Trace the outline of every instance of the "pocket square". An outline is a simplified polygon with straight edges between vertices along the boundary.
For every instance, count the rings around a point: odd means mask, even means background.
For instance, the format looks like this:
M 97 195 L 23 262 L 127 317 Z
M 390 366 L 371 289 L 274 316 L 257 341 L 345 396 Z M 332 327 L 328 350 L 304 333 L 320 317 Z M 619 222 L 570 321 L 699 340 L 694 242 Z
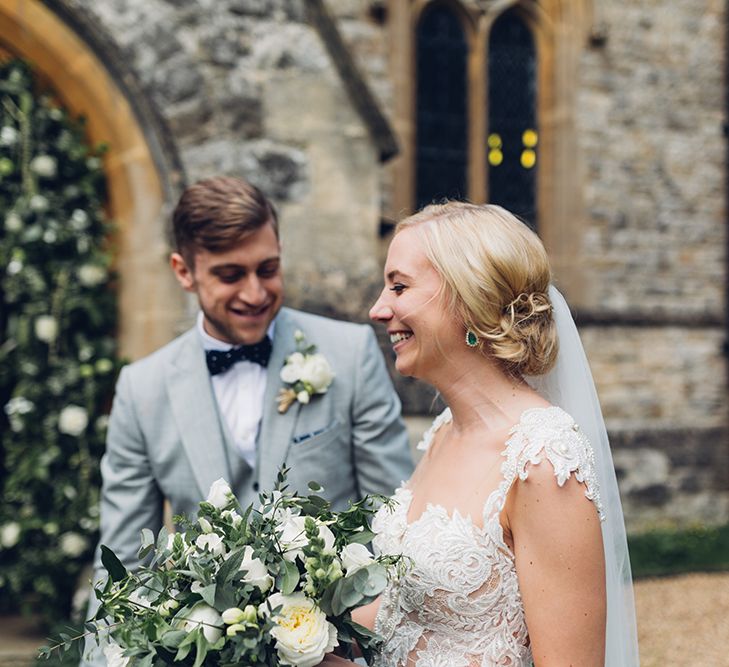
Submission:
M 328 426 L 308 433 L 301 434 L 296 436 L 292 439 L 293 444 L 299 444 L 325 432 L 330 428 Z

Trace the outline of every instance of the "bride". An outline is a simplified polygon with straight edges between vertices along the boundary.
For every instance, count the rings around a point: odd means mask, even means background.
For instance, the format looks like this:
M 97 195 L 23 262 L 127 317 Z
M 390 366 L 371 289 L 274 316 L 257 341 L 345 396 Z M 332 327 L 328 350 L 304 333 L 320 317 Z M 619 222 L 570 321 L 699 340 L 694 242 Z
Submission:
M 470 667 L 563 665 L 629 667 L 638 664 L 632 592 L 623 518 L 605 429 L 586 358 L 566 303 L 550 283 L 550 269 L 545 251 L 537 236 L 509 212 L 497 206 L 453 202 L 429 207 L 399 223 L 385 265 L 385 287 L 369 315 L 387 327 L 401 374 L 424 380 L 437 389 L 448 407 L 436 420 L 419 447 L 426 451 L 413 476 L 396 492 L 394 509 L 382 508 L 375 519 L 376 551 L 409 555 L 413 565 L 404 576 L 391 582 L 383 596 L 354 619 L 384 635 L 385 645 L 376 664 L 382 667 Z M 343 664 L 343 660 L 331 655 L 324 664 Z

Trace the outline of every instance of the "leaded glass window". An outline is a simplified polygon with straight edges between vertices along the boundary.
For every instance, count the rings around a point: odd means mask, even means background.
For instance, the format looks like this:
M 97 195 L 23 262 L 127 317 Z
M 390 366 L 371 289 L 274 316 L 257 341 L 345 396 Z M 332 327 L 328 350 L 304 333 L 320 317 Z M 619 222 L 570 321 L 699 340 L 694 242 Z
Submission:
M 489 201 L 503 206 L 521 217 L 536 229 L 536 183 L 538 132 L 537 125 L 537 66 L 535 45 L 531 31 L 516 12 L 510 11 L 501 16 L 493 25 L 490 36 L 488 62 L 488 109 L 487 164 Z
M 467 64 L 467 46 L 464 32 L 458 17 L 447 6 L 433 5 L 423 13 L 417 28 L 417 45 L 416 49 L 417 79 L 416 203 L 418 208 L 445 197 L 454 198 L 467 198 L 467 171 L 468 149 L 466 68 Z

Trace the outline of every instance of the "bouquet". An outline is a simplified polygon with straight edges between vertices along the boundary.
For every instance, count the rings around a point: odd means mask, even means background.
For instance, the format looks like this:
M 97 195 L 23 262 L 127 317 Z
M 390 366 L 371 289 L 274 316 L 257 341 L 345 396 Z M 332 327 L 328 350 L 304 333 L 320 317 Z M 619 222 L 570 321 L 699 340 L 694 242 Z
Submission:
M 200 504 L 197 521 L 174 517 L 184 531 L 171 534 L 164 528 L 156 536 L 144 529 L 139 556 L 151 562 L 136 572 L 129 572 L 110 549 L 102 545 L 102 562 L 110 576 L 94 590 L 101 605 L 94 619 L 86 623 L 86 634 L 73 637 L 63 633 L 58 643 L 41 649 L 41 657 L 49 657 L 55 650 L 80 652 L 85 637 L 92 633 L 98 642 L 108 635 L 104 652 L 113 667 L 150 667 L 162 665 L 221 666 L 246 665 L 312 667 L 337 646 L 349 656 L 355 641 L 366 659 L 370 659 L 381 638 L 352 620 L 351 610 L 373 601 L 383 591 L 393 570 L 404 566 L 400 556 L 372 557 L 365 544 L 373 538 L 368 522 L 379 502 L 390 503 L 385 497 L 369 496 L 340 512 L 333 512 L 328 502 L 317 494 L 322 488 L 312 481 L 309 496 L 299 496 L 287 490 L 285 468 L 279 475 L 275 490 L 259 495 L 260 507 L 241 510 L 228 484 L 222 478 L 212 485 L 207 500 Z

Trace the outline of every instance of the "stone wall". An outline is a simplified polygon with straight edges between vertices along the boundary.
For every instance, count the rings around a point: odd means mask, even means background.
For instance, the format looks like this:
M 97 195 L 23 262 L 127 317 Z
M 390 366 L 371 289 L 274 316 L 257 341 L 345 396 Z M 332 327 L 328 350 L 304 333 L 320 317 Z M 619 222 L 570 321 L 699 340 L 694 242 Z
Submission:
M 645 0 L 639 3 L 601 0 L 594 3 L 595 23 L 590 40 L 579 54 L 579 76 L 574 79 L 577 159 L 568 172 L 549 175 L 557 188 L 567 185 L 586 206 L 576 227 L 575 272 L 581 280 L 560 286 L 575 305 L 612 436 L 630 525 L 639 529 L 660 521 L 726 521 L 729 517 L 727 465 L 726 363 L 723 353 L 726 268 L 726 170 L 724 54 L 724 4 L 718 0 Z M 188 182 L 217 172 L 247 176 L 272 196 L 281 212 L 289 303 L 318 312 L 362 321 L 379 287 L 384 244 L 378 237 L 378 226 L 392 189 L 390 166 L 381 164 L 364 122 L 354 107 L 317 31 L 307 23 L 304 0 L 57 0 L 91 13 L 122 55 L 162 119 Z M 385 114 L 393 114 L 394 96 L 388 39 L 387 3 L 364 0 L 326 0 L 341 33 Z M 433 392 L 414 381 L 394 377 L 408 415 L 421 415 L 435 410 Z M 180 313 L 179 326 L 187 324 L 191 311 Z

